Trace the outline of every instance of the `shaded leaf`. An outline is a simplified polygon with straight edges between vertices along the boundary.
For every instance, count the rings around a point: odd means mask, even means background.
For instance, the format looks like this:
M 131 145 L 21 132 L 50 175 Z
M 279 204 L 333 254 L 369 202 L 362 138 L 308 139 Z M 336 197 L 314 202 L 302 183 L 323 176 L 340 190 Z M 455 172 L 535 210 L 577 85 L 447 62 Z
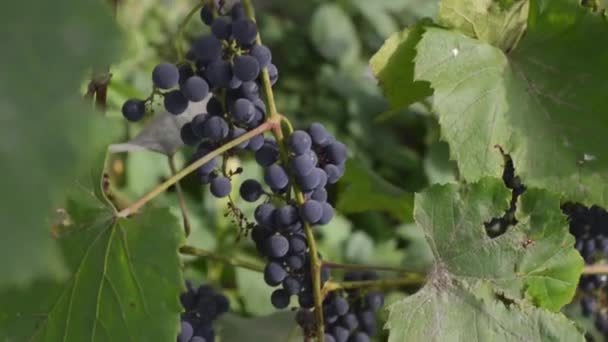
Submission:
M 179 325 L 179 314 L 182 310 L 178 296 L 184 286 L 177 250 L 183 242 L 183 235 L 178 220 L 165 209 L 148 209 L 132 219 L 116 219 L 111 209 L 102 204 L 89 191 L 70 203 L 69 212 L 97 212 L 97 215 L 73 216 L 74 222 L 61 236 L 59 242 L 71 275 L 66 282 L 46 281 L 37 281 L 25 291 L 8 291 L 1 294 L 0 335 L 14 341 L 76 341 L 91 340 L 114 341 L 166 341 L 176 339 Z
M 354 160 L 347 161 L 346 173 L 340 182 L 343 187 L 336 207 L 343 213 L 353 213 L 371 210 L 382 211 L 386 211 L 394 217 L 401 220 L 410 220 L 412 216 L 413 199 L 413 195 L 389 183 L 378 175 L 364 166 L 361 162 Z
M 245 318 L 232 314 L 226 314 L 219 319 L 216 324 L 220 337 L 223 342 L 261 341 L 275 342 L 296 341 L 302 341 L 300 330 L 296 325 L 293 312 L 286 311 L 266 316 L 251 318 Z
M 11 44 L 0 56 L 0 155 L 2 168 L 0 204 L 0 258 L 2 262 L 0 288 L 15 284 L 24 286 L 37 276 L 50 276 L 58 279 L 66 275 L 59 251 L 48 233 L 51 209 L 60 201 L 63 190 L 84 168 L 90 161 L 88 152 L 97 148 L 106 127 L 99 114 L 93 111 L 90 104 L 84 105 L 78 91 L 87 68 L 104 66 L 110 62 L 117 47 L 119 35 L 108 11 L 98 0 L 90 3 L 60 0 L 51 2 L 7 2 L 0 14 L 3 28 L 0 32 L 0 39 Z M 22 248 L 25 241 L 29 248 Z
M 317 8 L 311 19 L 310 26 L 310 37 L 314 46 L 323 57 L 334 62 L 351 61 L 358 57 L 361 48 L 354 25 L 348 15 L 337 5 L 328 3 L 322 5 Z

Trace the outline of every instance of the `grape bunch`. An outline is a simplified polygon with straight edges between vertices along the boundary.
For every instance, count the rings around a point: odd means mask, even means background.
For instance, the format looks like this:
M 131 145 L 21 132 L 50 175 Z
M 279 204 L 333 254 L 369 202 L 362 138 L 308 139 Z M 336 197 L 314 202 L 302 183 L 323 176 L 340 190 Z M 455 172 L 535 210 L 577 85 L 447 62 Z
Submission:
M 195 288 L 191 282 L 186 282 L 187 291 L 180 296 L 180 299 L 185 311 L 181 316 L 181 330 L 177 338 L 177 342 L 213 342 L 215 339 L 215 333 L 213 327 L 213 322 L 221 315 L 229 311 L 229 300 L 223 295 L 215 291 L 211 286 L 205 285 Z
M 326 342 L 368 342 L 377 332 L 376 312 L 384 305 L 384 296 L 382 292 L 374 291 L 365 291 L 358 289 L 356 290 L 334 291 L 325 297 L 323 304 L 325 331 L 324 338 Z M 315 316 L 308 310 L 300 309 L 296 315 L 296 319 L 299 324 L 307 335 L 312 335 L 315 327 Z M 344 281 L 370 281 L 379 279 L 377 273 L 371 272 L 349 272 L 345 274 Z
M 207 5 L 202 8 L 200 14 L 202 21 L 211 28 L 211 33 L 194 41 L 191 51 L 187 54 L 188 60 L 181 64 L 161 63 L 154 68 L 152 78 L 156 92 L 160 92 L 164 99 L 164 107 L 170 114 L 179 115 L 186 111 L 190 102 L 201 102 L 211 94 L 207 103 L 206 111 L 197 115 L 181 128 L 181 138 L 186 145 L 197 146 L 197 150 L 193 156 L 193 161 L 200 158 L 227 142 L 239 137 L 265 122 L 266 106 L 259 93 L 261 71 L 266 67 L 273 85 L 278 79 L 278 69 L 271 63 L 272 55 L 267 46 L 256 44 L 257 26 L 253 21 L 246 17 L 242 5 L 237 2 L 225 16 L 215 12 Z M 228 196 L 232 190 L 230 178 L 236 173 L 222 169 L 217 157 L 208 162 L 199 169 L 198 173 L 203 184 L 210 184 L 210 190 L 213 195 L 220 198 Z M 129 121 L 137 121 L 144 117 L 148 100 L 129 99 L 123 106 L 123 114 Z M 240 150 L 256 151 L 264 145 L 264 136 L 258 135 L 240 144 L 223 156 L 225 158 Z
M 269 190 L 265 191 L 262 185 L 256 179 L 249 179 L 243 182 L 239 191 L 242 198 L 250 202 L 256 202 L 265 194 L 266 200 L 257 207 L 254 214 L 257 224 L 252 230 L 251 236 L 259 253 L 267 259 L 264 275 L 265 282 L 272 287 L 281 286 L 272 293 L 271 302 L 276 308 L 283 309 L 289 305 L 291 296 L 297 296 L 300 307 L 313 308 L 313 290 L 308 243 L 303 224 L 324 225 L 330 222 L 334 215 L 334 209 L 327 201 L 328 197 L 326 186 L 337 182 L 344 173 L 347 156 L 346 147 L 327 132 L 324 126 L 318 123 L 312 123 L 307 131 L 296 130 L 287 139 L 289 148 L 283 161 L 278 144 L 272 139 L 266 139 L 263 145 L 255 154 L 256 162 L 264 168 L 264 180 Z M 296 187 L 304 193 L 304 203 L 300 205 L 288 196 Z M 323 268 L 321 274 L 322 283 L 328 280 L 330 270 Z
M 562 206 L 562 211 L 569 217 L 570 233 L 575 236 L 576 241 L 575 246 L 583 258 L 586 264 L 592 264 L 604 262 L 608 261 L 608 212 L 598 206 L 586 207 L 577 203 L 567 203 Z M 579 290 L 581 297 L 580 302 L 583 315 L 593 318 L 597 329 L 608 339 L 608 276 L 604 275 L 583 275 L 580 280 L 579 285 Z

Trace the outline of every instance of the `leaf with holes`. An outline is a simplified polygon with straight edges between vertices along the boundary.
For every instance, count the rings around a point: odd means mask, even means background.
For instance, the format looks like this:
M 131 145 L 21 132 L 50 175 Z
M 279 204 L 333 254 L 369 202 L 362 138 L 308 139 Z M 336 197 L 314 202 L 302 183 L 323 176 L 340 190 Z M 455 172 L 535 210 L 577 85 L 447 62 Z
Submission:
M 73 223 L 62 231 L 59 243 L 71 275 L 66 282 L 47 280 L 34 282 L 28 289 L 8 290 L 0 294 L 0 336 L 9 341 L 171 341 L 178 335 L 180 309 L 179 294 L 184 287 L 177 250 L 184 240 L 178 220 L 165 209 L 150 209 L 131 219 L 116 219 L 111 210 L 91 193 L 81 193 L 70 202 L 68 209 Z
M 466 180 L 475 181 L 486 175 L 500 176 L 504 159 L 494 146 L 499 145 L 513 158 L 516 169 L 524 184 L 553 190 L 566 195 L 569 200 L 590 204 L 608 205 L 608 153 L 605 134 L 608 129 L 608 117 L 605 112 L 608 89 L 608 44 L 599 44 L 608 34 L 608 25 L 603 18 L 579 6 L 576 0 L 537 1 L 531 1 L 527 32 L 516 48 L 507 55 L 498 48 L 458 33 L 436 28 L 427 28 L 417 47 L 415 74 L 417 80 L 429 81 L 434 91 L 433 106 L 439 117 L 443 137 L 450 145 L 452 156 L 458 163 L 461 174 Z
M 437 185 L 416 196 L 414 216 L 417 223 L 423 230 L 435 258 L 434 265 L 425 286 L 415 295 L 392 305 L 388 325 L 391 341 L 502 341 L 534 339 L 540 341 L 557 337 L 569 341 L 582 340 L 582 336 L 573 325 L 562 316 L 550 311 L 557 311 L 572 299 L 584 263 L 573 247 L 574 239 L 568 232 L 568 225 L 560 210 L 560 203 L 558 197 L 539 189 L 529 189 L 520 197 L 516 214 L 518 224 L 492 240 L 486 234 L 483 223 L 503 214 L 509 205 L 510 193 L 499 180 L 486 178 L 477 183 L 469 185 Z M 477 328 L 462 330 L 462 326 L 474 326 Z

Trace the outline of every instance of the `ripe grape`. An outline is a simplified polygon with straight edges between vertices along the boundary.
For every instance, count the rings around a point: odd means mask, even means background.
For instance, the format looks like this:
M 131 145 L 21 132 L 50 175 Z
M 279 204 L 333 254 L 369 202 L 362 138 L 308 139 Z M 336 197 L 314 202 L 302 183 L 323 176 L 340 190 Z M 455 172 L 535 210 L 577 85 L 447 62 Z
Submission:
M 203 23 L 209 26 L 213 23 L 213 12 L 209 5 L 204 5 L 201 9 L 200 13 L 200 17 Z
M 266 265 L 264 272 L 264 279 L 266 283 L 270 286 L 276 286 L 280 284 L 284 280 L 287 275 L 287 273 L 283 267 L 279 263 L 275 262 L 271 262 Z
M 229 128 L 228 125 L 224 119 L 218 116 L 213 116 L 205 121 L 203 129 L 204 136 L 214 141 L 218 141 L 224 138 L 226 138 L 229 132 Z
M 288 140 L 289 148 L 297 155 L 301 155 L 310 150 L 312 145 L 312 141 L 310 135 L 304 131 L 297 130 L 291 134 Z
M 292 159 L 290 165 L 294 173 L 298 176 L 306 176 L 310 174 L 313 170 L 315 166 L 312 159 L 307 154 L 302 154 Z
M 326 202 L 322 202 L 322 213 L 321 217 L 317 223 L 321 225 L 324 225 L 329 223 L 333 218 L 334 214 L 334 210 L 332 206 L 328 203 Z
M 277 208 L 276 216 L 278 223 L 284 226 L 289 226 L 294 224 L 298 221 L 299 217 L 298 212 L 295 206 L 291 205 L 286 205 L 278 209 Z
M 254 202 L 258 200 L 264 192 L 263 191 L 262 187 L 259 182 L 253 179 L 248 179 L 242 183 L 239 191 L 242 198 L 248 202 Z
M 302 205 L 300 214 L 304 220 L 311 224 L 317 223 L 321 218 L 323 214 L 323 206 L 320 202 L 313 200 L 308 200 Z
M 341 164 L 345 162 L 347 158 L 347 150 L 344 144 L 343 144 L 339 142 L 335 142 L 333 143 L 327 147 L 327 151 L 328 157 L 332 164 Z
M 276 210 L 275 206 L 270 203 L 264 203 L 256 208 L 255 213 L 254 211 L 254 216 L 256 220 L 259 224 L 267 226 L 271 226 L 274 220 L 275 210 Z
M 288 276 L 283 280 L 282 285 L 283 289 L 290 295 L 295 295 L 299 293 L 301 288 L 301 283 L 299 280 L 292 276 Z
M 207 35 L 194 42 L 193 47 L 193 51 L 198 60 L 205 65 L 206 65 L 213 61 L 218 60 L 221 56 L 222 47 L 221 42 L 218 38 L 213 35 Z
M 278 309 L 283 309 L 287 307 L 289 305 L 290 297 L 289 293 L 283 289 L 276 289 L 271 295 L 271 302 L 274 307 Z
M 225 40 L 229 39 L 231 34 L 232 28 L 232 24 L 227 17 L 217 17 L 213 22 L 211 26 L 211 31 L 217 38 L 221 40 Z
M 225 177 L 221 176 L 215 178 L 211 181 L 210 188 L 211 193 L 217 198 L 221 198 L 225 197 L 229 195 L 231 191 L 231 184 L 230 179 L 229 179 Z
M 208 102 L 206 107 L 207 111 L 208 114 L 214 116 L 220 116 L 224 113 L 222 104 L 214 95 Z
M 223 88 L 228 87 L 232 79 L 233 75 L 232 67 L 227 61 L 221 60 L 216 60 L 210 64 L 205 71 L 205 75 L 208 81 L 211 88 Z
M 194 333 L 193 328 L 191 324 L 185 321 L 181 322 L 181 328 L 180 332 L 178 336 L 178 342 L 186 342 L 190 341 L 193 336 Z
M 192 123 L 185 123 L 187 124 L 183 125 L 180 131 L 180 136 L 182 141 L 185 145 L 194 146 L 200 141 L 199 137 L 197 137 L 193 130 Z
M 140 100 L 134 99 L 129 99 L 123 104 L 122 111 L 123 116 L 128 120 L 132 122 L 136 122 L 142 119 L 145 115 L 145 102 Z
M 257 34 L 257 26 L 254 22 L 249 19 L 245 18 L 240 18 L 235 21 L 232 26 L 232 33 L 235 39 L 239 45 L 243 46 L 247 46 L 251 44 L 255 41 Z
M 243 5 L 240 3 L 235 3 L 231 10 L 231 16 L 234 21 L 241 19 L 246 17 L 246 14 Z
M 289 252 L 294 255 L 299 254 L 306 251 L 307 247 L 306 239 L 303 237 L 298 235 L 294 235 L 289 238 Z
M 182 114 L 186 110 L 188 106 L 188 101 L 180 91 L 174 90 L 164 95 L 164 105 L 166 110 L 170 113 L 176 115 Z
M 252 102 L 244 98 L 240 98 L 234 102 L 231 108 L 231 113 L 234 119 L 242 123 L 246 123 L 250 122 L 253 118 L 255 110 L 254 106 L 253 106 Z
M 243 135 L 247 132 L 245 129 L 238 127 L 234 127 L 230 134 L 230 140 L 233 140 L 238 138 Z M 249 140 L 245 140 L 245 141 L 236 146 L 235 149 L 244 149 L 248 146 Z
M 264 45 L 254 45 L 251 49 L 250 51 L 250 55 L 256 58 L 259 64 L 260 68 L 266 68 L 270 65 L 272 57 L 270 49 Z
M 178 84 L 180 74 L 178 68 L 174 64 L 168 63 L 161 63 L 154 68 L 152 75 L 153 82 L 158 88 L 163 89 L 170 89 L 174 87 Z
M 244 55 L 236 58 L 233 68 L 234 70 L 234 75 L 240 80 L 244 82 L 251 81 L 255 80 L 258 76 L 260 71 L 260 67 L 258 62 L 256 58 L 251 56 Z
M 263 135 L 257 135 L 250 139 L 249 143 L 247 147 L 248 150 L 256 152 L 263 146 L 265 140 L 264 139 Z
M 202 101 L 209 93 L 209 87 L 206 81 L 202 78 L 198 76 L 192 76 L 185 81 L 181 86 L 181 90 L 183 94 L 189 101 L 196 102 Z
M 289 242 L 284 236 L 280 235 L 274 235 L 265 240 L 264 250 L 267 256 L 274 258 L 280 258 L 285 256 L 289 250 Z
M 274 164 L 265 169 L 264 175 L 264 179 L 268 186 L 275 191 L 283 189 L 287 186 L 289 182 L 289 178 L 284 168 L 277 164 Z
M 275 85 L 278 80 L 278 78 L 279 76 L 277 67 L 273 64 L 271 64 L 268 66 L 268 70 L 270 81 L 271 81 L 271 85 Z
M 274 140 L 265 140 L 262 146 L 256 151 L 255 156 L 256 161 L 259 165 L 263 167 L 267 167 L 273 164 L 278 160 L 279 154 L 278 147 Z
M 308 132 L 311 137 L 313 144 L 323 147 L 327 146 L 327 144 L 331 142 L 330 135 L 327 131 L 324 126 L 319 123 L 312 123 L 309 127 Z
M 312 199 L 321 202 L 326 202 L 328 197 L 328 194 L 326 189 L 324 188 L 319 188 L 315 190 L 314 191 L 310 197 Z

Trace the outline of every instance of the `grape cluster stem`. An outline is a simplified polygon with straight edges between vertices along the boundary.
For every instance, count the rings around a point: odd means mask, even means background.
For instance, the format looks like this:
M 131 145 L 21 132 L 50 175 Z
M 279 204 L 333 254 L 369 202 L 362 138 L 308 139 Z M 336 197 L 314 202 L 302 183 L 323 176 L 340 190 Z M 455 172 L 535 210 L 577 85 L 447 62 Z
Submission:
M 188 216 L 187 206 L 185 200 L 184 192 L 180 182 L 178 180 L 175 185 L 179 204 L 182 215 L 184 227 L 185 235 L 187 238 L 191 232 L 191 225 L 190 220 Z M 168 161 L 171 173 L 172 177 L 177 173 L 177 169 L 175 163 L 174 156 L 169 156 Z
M 262 264 L 227 256 L 220 255 L 216 253 L 198 248 L 191 246 L 182 246 L 179 250 L 181 254 L 195 256 L 203 257 L 211 260 L 223 263 L 230 265 L 234 267 L 238 267 L 261 273 L 264 271 L 264 267 Z

